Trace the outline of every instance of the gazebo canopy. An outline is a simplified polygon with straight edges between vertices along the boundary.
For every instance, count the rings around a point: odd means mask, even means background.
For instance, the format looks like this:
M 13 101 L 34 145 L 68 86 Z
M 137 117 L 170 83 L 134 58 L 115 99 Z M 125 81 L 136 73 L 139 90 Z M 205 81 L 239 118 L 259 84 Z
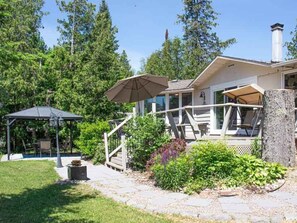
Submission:
M 57 116 L 62 117 L 65 121 L 69 121 L 82 120 L 82 116 L 77 115 L 72 113 L 63 111 L 52 107 L 46 106 L 37 106 L 32 108 L 13 113 L 4 116 L 8 119 L 13 119 L 32 120 L 41 120 L 41 119 L 45 120 L 49 120 L 53 114 Z

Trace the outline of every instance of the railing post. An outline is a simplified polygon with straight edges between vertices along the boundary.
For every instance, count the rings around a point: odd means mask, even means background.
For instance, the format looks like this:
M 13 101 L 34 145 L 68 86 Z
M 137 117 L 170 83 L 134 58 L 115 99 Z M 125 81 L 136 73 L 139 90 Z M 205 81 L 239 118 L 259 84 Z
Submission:
M 225 137 L 227 131 L 230 118 L 232 109 L 232 105 L 228 105 L 227 107 L 227 111 L 225 117 L 224 115 L 224 120 L 222 129 L 221 133 L 221 137 Z
M 109 162 L 109 158 L 108 143 L 108 136 L 106 132 L 104 134 L 104 140 L 105 150 L 106 162 Z
M 125 135 L 122 135 L 121 137 L 122 153 L 122 163 L 123 171 L 126 171 L 127 157 L 127 151 L 126 144 Z

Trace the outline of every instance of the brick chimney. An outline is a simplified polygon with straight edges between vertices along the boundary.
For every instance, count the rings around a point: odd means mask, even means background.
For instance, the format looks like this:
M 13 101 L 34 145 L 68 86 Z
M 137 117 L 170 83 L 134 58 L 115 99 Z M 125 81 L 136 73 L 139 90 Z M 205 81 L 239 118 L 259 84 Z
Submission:
M 271 26 L 272 36 L 272 57 L 271 62 L 274 63 L 281 62 L 282 60 L 282 45 L 283 45 L 282 41 L 283 29 L 284 25 L 279 23 L 277 23 Z

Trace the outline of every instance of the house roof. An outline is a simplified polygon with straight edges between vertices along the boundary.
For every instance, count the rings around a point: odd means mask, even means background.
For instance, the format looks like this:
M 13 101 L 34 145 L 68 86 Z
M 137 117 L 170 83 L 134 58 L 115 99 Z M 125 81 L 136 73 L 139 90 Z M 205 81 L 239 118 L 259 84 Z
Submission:
M 192 79 L 189 79 L 185 80 L 174 80 L 168 81 L 168 88 L 161 92 L 161 94 L 162 94 L 166 93 L 171 92 L 186 90 L 191 90 L 191 88 L 189 88 L 189 84 L 194 80 Z
M 283 62 L 275 63 L 272 64 L 271 67 L 274 68 L 286 67 L 289 68 L 296 68 L 297 66 L 297 59 L 291 59 L 293 60 L 288 60 Z
M 52 107 L 46 106 L 38 106 L 34 107 L 17 112 L 6 115 L 5 116 L 6 118 L 11 119 L 26 119 L 30 120 L 41 119 L 50 119 L 52 115 L 55 115 L 61 117 L 65 120 L 82 120 L 82 116 L 77 115 L 72 113 L 63 111 Z
M 252 60 L 239 58 L 226 56 L 218 56 L 204 69 L 200 75 L 190 83 L 189 87 L 193 87 L 194 85 L 198 85 L 205 81 L 207 79 L 213 74 L 229 63 L 232 62 L 236 62 L 252 64 L 257 66 L 261 66 L 270 67 L 271 65 L 271 63 L 269 63 L 261 61 Z

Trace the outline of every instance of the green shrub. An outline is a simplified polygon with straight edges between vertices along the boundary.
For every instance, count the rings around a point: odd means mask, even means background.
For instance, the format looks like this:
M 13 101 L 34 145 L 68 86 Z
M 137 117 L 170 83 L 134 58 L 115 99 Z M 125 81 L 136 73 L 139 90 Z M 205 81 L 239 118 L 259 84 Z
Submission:
M 95 157 L 97 161 L 101 163 L 105 161 L 105 153 L 103 143 L 103 133 L 110 130 L 108 123 L 104 121 L 98 121 L 94 123 L 89 123 L 85 122 L 78 125 L 79 131 L 80 129 L 80 134 L 78 138 L 75 142 L 76 146 L 78 147 L 82 154 L 92 158 Z
M 141 116 L 137 117 L 129 122 L 127 126 L 123 129 L 126 133 L 127 137 L 127 146 L 129 155 L 131 158 L 130 163 L 132 168 L 136 170 L 145 170 L 146 163 L 150 158 L 151 154 L 159 148 L 170 140 L 169 135 L 165 133 L 165 124 L 163 120 L 155 117 L 151 115 Z
M 227 148 L 227 145 L 221 142 L 203 142 L 193 146 L 191 153 L 184 154 L 177 158 L 164 163 L 161 162 L 161 155 L 157 156 L 157 159 L 151 169 L 157 185 L 158 185 L 164 189 L 177 190 L 182 188 L 188 193 L 199 192 L 206 188 L 222 188 L 240 186 L 262 186 L 275 181 L 284 177 L 286 170 L 287 169 L 279 164 L 269 163 L 250 155 L 238 155 L 232 150 Z
M 261 151 L 262 153 L 260 138 L 259 139 L 258 137 L 254 139 L 251 146 L 252 149 L 251 154 L 255 156 L 257 158 L 261 158 Z
M 275 181 L 276 180 L 284 177 L 286 170 L 286 168 L 276 163 L 269 163 L 250 155 L 245 155 L 241 156 L 236 156 L 237 165 L 233 172 L 233 178 L 237 181 L 239 185 L 253 185 L 262 186 Z
M 166 165 L 162 165 L 161 163 L 154 164 L 151 169 L 154 175 L 157 185 L 164 189 L 167 189 L 175 191 L 180 190 L 189 179 L 190 177 L 191 164 L 190 166 L 189 163 L 190 161 L 188 156 L 184 154 L 177 158 L 178 159 L 173 159 L 169 161 Z
M 192 150 L 190 155 L 193 160 L 193 174 L 194 178 L 199 177 L 203 177 L 204 179 L 211 178 L 215 178 L 222 179 L 228 176 L 232 173 L 233 169 L 236 165 L 235 160 L 235 152 L 227 147 L 226 143 L 220 142 L 215 142 L 217 143 L 206 141 L 208 142 L 203 142 L 193 146 Z

